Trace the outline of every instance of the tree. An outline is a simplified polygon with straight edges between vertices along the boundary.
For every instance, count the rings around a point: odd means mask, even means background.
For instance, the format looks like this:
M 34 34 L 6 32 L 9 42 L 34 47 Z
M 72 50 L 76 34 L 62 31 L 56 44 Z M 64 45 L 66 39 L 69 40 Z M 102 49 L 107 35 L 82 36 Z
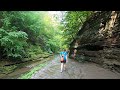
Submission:
M 66 41 L 64 41 L 68 44 L 70 44 L 73 39 L 75 39 L 76 35 L 86 20 L 92 13 L 91 11 L 70 11 L 66 12 L 65 16 L 63 17 L 65 17 L 61 23 L 63 24 L 64 30 L 63 29 L 64 33 L 64 38 L 66 38 Z

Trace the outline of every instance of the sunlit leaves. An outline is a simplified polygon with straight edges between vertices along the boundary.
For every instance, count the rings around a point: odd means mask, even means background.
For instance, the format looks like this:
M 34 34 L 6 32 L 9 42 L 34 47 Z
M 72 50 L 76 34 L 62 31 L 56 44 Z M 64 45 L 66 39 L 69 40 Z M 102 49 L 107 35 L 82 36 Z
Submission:
M 2 47 L 4 50 L 4 52 L 2 52 L 2 56 L 4 53 L 7 57 L 11 57 L 18 58 L 16 57 L 22 58 L 26 52 L 25 52 L 27 48 L 26 49 L 26 45 L 31 44 L 40 46 L 42 50 L 47 51 L 58 52 L 60 48 L 61 48 L 65 47 L 64 42 L 67 38 L 62 38 L 63 34 L 63 29 L 64 29 L 58 20 L 58 18 L 54 18 L 57 16 L 52 16 L 47 12 L 43 11 L 37 12 L 39 11 L 4 11 L 0 12 L 0 48 Z M 71 26 L 72 28 L 72 25 Z
M 64 20 L 63 19 L 62 23 L 64 26 L 64 37 L 68 39 L 65 41 L 70 43 L 75 37 L 77 33 L 78 32 L 85 21 L 91 14 L 91 12 L 89 11 L 70 11 L 66 12 L 66 14 Z

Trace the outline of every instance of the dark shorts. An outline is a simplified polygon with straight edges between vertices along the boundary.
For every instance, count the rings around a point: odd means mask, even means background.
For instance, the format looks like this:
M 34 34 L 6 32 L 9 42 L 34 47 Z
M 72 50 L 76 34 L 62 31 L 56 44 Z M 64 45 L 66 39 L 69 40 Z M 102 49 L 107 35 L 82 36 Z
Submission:
M 66 60 L 62 61 L 60 62 L 62 63 L 66 63 Z

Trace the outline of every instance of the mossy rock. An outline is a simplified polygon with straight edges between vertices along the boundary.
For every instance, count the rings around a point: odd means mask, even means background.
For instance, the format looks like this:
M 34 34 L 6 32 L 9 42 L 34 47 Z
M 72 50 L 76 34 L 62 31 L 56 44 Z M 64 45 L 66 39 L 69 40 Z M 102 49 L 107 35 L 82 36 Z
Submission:
M 8 74 L 14 71 L 17 67 L 18 66 L 13 65 L 12 66 L 8 66 L 0 67 L 0 73 L 4 74 Z
M 80 56 L 76 56 L 75 60 L 76 60 L 80 62 L 84 62 L 89 60 L 90 58 L 83 55 L 78 55 Z

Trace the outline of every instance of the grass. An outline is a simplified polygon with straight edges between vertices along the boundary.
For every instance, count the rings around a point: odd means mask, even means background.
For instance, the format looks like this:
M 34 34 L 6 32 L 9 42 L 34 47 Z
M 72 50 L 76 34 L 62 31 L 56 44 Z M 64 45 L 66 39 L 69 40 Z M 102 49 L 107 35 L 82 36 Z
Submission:
M 45 62 L 36 66 L 31 70 L 28 72 L 20 76 L 18 79 L 30 79 L 34 73 L 41 69 L 43 67 L 47 65 L 47 62 Z

